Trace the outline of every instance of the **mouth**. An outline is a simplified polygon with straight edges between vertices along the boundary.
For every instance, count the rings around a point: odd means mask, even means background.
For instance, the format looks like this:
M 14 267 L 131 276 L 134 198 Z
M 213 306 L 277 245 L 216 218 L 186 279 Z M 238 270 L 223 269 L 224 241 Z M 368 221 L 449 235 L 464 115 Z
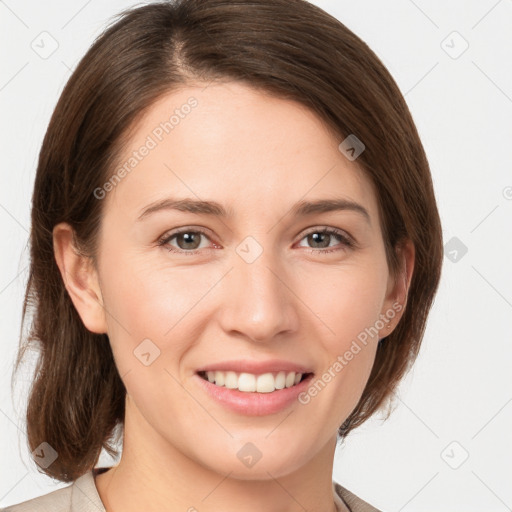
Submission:
M 214 370 L 216 371 L 198 371 L 197 375 L 203 379 L 218 387 L 234 390 L 246 393 L 272 393 L 283 389 L 295 387 L 305 380 L 309 378 L 314 374 L 310 372 L 302 373 L 291 371 L 268 372 L 260 374 L 256 374 L 244 372 L 224 371 Z

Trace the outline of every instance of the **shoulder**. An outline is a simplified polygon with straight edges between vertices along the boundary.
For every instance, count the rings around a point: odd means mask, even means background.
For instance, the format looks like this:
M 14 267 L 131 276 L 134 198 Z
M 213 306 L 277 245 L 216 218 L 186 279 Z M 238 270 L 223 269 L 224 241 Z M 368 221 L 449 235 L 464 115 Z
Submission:
M 336 482 L 333 482 L 335 491 L 336 493 L 342 500 L 347 506 L 351 512 L 381 512 L 380 510 L 374 507 L 351 492 Z
M 0 509 L 0 512 L 106 512 L 97 492 L 92 471 L 89 471 L 67 486 L 41 496 L 13 505 Z
M 89 471 L 70 485 L 52 492 L 0 510 L 0 512 L 100 512 L 106 512 L 101 501 L 96 488 L 92 471 Z M 336 493 L 340 498 L 349 508 L 351 512 L 382 512 L 366 502 L 336 482 L 332 482 Z
M 34 498 L 15 505 L 12 505 L 6 508 L 0 509 L 0 512 L 51 512 L 68 512 L 70 508 L 72 489 L 73 484 L 57 490 L 44 495 Z

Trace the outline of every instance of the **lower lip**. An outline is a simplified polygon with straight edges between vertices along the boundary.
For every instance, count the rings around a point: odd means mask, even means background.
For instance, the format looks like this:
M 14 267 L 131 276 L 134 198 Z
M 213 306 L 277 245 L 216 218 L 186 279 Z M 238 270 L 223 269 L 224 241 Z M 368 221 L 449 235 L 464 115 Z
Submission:
M 197 374 L 194 375 L 199 384 L 206 392 L 209 396 L 228 409 L 237 413 L 249 416 L 260 416 L 274 414 L 279 412 L 290 406 L 296 401 L 299 394 L 307 389 L 314 374 L 309 375 L 295 386 L 278 390 L 269 393 L 245 392 L 215 385 Z

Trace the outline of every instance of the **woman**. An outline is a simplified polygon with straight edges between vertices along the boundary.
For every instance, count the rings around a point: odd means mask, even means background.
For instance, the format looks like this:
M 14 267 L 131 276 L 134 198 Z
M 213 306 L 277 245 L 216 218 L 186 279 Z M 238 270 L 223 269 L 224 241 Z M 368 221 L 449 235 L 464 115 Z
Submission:
M 373 511 L 378 510 L 331 479 L 336 444 L 387 404 L 417 355 L 441 272 L 442 248 L 441 229 L 428 163 L 411 115 L 395 82 L 374 53 L 340 22 L 304 0 L 183 0 L 148 5 L 125 12 L 93 45 L 73 73 L 55 109 L 40 154 L 32 205 L 31 266 L 24 311 L 34 306 L 31 338 L 42 350 L 27 409 L 27 440 L 38 466 L 45 474 L 72 485 L 6 510 L 201 511 Z M 113 468 L 95 468 L 102 448 L 116 456 L 115 443 L 122 438 L 122 457 Z M 18 367 L 27 344 L 18 352 Z

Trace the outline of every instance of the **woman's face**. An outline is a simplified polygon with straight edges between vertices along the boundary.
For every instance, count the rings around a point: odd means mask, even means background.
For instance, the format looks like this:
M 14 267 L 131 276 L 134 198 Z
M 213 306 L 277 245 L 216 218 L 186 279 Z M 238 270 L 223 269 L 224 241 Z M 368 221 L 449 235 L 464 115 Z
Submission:
M 399 318 L 394 286 L 387 266 L 374 189 L 365 175 L 337 148 L 340 143 L 314 114 L 296 103 L 267 96 L 237 82 L 175 91 L 157 102 L 138 125 L 116 171 L 119 179 L 94 193 L 105 203 L 99 243 L 98 275 L 107 331 L 119 371 L 127 390 L 127 427 L 134 424 L 160 447 L 152 456 L 163 457 L 177 451 L 193 461 L 232 478 L 253 479 L 283 476 L 333 448 L 337 430 L 356 405 L 370 374 L 379 338 L 389 334 Z M 346 201 L 345 207 L 330 209 L 305 205 L 322 201 Z M 308 377 L 296 386 L 285 388 L 295 378 L 288 374 L 295 369 Z M 249 391 L 256 384 L 262 392 Z

